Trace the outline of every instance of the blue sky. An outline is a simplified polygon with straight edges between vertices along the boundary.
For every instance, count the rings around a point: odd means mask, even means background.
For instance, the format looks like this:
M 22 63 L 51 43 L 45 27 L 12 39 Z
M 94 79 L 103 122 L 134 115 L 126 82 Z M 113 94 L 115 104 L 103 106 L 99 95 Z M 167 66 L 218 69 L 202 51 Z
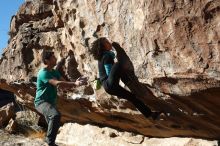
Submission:
M 0 0 L 0 57 L 1 55 L 4 47 L 5 48 L 7 46 L 7 42 L 9 37 L 8 36 L 8 32 L 9 32 L 11 16 L 15 14 L 17 13 L 15 12 L 17 12 L 19 8 L 25 0 Z

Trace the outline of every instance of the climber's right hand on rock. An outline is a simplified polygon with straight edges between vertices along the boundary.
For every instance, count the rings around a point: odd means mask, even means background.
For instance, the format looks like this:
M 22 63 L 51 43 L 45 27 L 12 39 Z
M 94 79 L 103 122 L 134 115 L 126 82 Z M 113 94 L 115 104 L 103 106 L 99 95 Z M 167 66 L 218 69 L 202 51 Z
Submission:
M 88 84 L 88 77 L 82 76 L 80 77 L 76 80 L 76 84 L 79 86 L 86 85 Z

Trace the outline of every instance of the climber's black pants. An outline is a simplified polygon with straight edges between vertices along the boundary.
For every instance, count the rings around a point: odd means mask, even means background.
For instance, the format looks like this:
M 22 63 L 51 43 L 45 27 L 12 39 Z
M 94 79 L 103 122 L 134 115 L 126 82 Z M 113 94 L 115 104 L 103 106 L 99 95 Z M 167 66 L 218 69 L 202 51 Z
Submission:
M 128 75 L 125 73 L 127 72 L 122 69 L 123 67 L 119 64 L 121 63 L 115 63 L 112 67 L 111 71 L 107 79 L 102 82 L 104 88 L 106 92 L 112 95 L 119 96 L 117 97 L 126 99 L 132 103 L 144 116 L 148 118 L 151 114 L 151 109 L 149 108 L 140 100 L 132 93 L 128 91 L 119 85 L 120 78 L 125 85 L 129 82 L 131 82 Z

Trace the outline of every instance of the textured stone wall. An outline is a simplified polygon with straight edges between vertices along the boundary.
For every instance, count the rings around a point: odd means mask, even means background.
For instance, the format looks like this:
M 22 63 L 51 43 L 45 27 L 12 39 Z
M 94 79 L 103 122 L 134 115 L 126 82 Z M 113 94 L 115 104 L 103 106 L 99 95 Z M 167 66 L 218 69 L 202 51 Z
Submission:
M 162 136 L 185 135 L 213 138 L 220 138 L 220 121 L 219 110 L 220 102 L 219 98 L 220 92 L 220 68 L 219 64 L 220 60 L 220 0 L 214 0 L 127 0 L 123 1 L 119 0 L 58 0 L 54 1 L 50 0 L 34 0 L 25 2 L 15 16 L 11 18 L 10 40 L 8 46 L 5 50 L 0 61 L 1 73 L 0 78 L 7 79 L 7 82 L 19 82 L 23 81 L 28 82 L 32 80 L 41 66 L 40 55 L 43 49 L 53 49 L 59 60 L 65 58 L 65 66 L 64 73 L 69 80 L 75 80 L 78 76 L 86 74 L 92 81 L 97 74 L 97 64 L 88 53 L 89 48 L 92 42 L 98 37 L 105 36 L 110 40 L 118 42 L 124 48 L 134 65 L 136 75 L 141 83 L 135 83 L 135 90 L 140 94 L 139 98 L 156 110 L 162 110 L 171 113 L 171 117 L 164 121 L 156 124 L 143 119 L 131 118 L 135 124 L 127 123 L 128 118 L 122 109 L 116 117 L 125 117 L 127 118 L 120 121 L 103 120 L 107 117 L 111 117 L 111 113 L 104 110 L 114 105 L 115 99 L 106 105 L 105 101 L 97 104 L 106 112 L 104 116 L 101 112 L 93 111 L 99 118 L 91 118 L 92 113 L 85 110 L 79 111 L 86 114 L 81 117 L 71 114 L 71 105 L 65 107 L 69 110 L 62 109 L 66 119 L 81 122 L 89 122 L 107 126 L 110 126 L 147 135 Z M 26 91 L 28 95 L 34 97 L 33 89 L 23 91 L 23 86 L 16 84 L 10 85 L 2 82 L 1 88 L 7 87 L 10 90 L 15 91 L 25 100 Z M 85 102 L 85 107 L 93 109 L 93 103 L 89 102 Z M 97 98 L 108 99 L 106 93 L 97 95 Z M 136 110 L 125 103 L 122 107 L 129 107 L 134 111 Z M 16 90 L 22 90 L 22 95 Z M 147 127 L 143 122 L 148 121 Z

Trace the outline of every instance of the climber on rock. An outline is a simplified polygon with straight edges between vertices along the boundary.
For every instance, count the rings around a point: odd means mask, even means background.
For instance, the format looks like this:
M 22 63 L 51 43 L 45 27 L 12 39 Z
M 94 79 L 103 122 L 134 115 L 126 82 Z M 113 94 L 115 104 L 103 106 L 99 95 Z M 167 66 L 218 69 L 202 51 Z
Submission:
M 39 70 L 37 77 L 37 87 L 36 96 L 34 101 L 35 107 L 39 113 L 41 113 L 45 118 L 48 125 L 47 133 L 45 139 L 46 143 L 50 146 L 56 146 L 55 141 L 58 130 L 60 126 L 60 120 L 61 116 L 56 106 L 57 94 L 57 87 L 60 88 L 75 88 L 75 87 L 87 84 L 87 78 L 82 77 L 78 78 L 75 82 L 69 82 L 64 79 L 57 70 L 53 69 L 56 64 L 57 59 L 54 55 L 54 52 L 50 51 L 43 51 L 42 56 L 42 62 L 44 63 L 44 67 Z
M 129 57 L 124 53 L 120 53 L 124 51 L 116 41 L 111 44 L 106 38 L 102 37 L 103 38 L 99 38 L 93 42 L 90 52 L 93 56 L 95 60 L 98 60 L 98 62 L 99 78 L 105 90 L 108 94 L 117 96 L 117 97 L 126 99 L 132 103 L 146 118 L 150 118 L 150 117 L 154 120 L 159 118 L 160 114 L 160 112 L 152 112 L 150 108 L 144 104 L 141 100 L 137 98 L 135 94 L 132 93 L 125 89 L 121 86 L 119 84 L 120 79 L 126 85 L 127 85 L 132 82 L 134 76 L 130 77 L 127 73 L 131 73 L 134 72 L 132 63 L 127 61 L 123 58 Z M 117 58 L 118 62 L 114 63 L 115 53 L 111 51 L 113 46 L 116 49 L 117 53 Z

